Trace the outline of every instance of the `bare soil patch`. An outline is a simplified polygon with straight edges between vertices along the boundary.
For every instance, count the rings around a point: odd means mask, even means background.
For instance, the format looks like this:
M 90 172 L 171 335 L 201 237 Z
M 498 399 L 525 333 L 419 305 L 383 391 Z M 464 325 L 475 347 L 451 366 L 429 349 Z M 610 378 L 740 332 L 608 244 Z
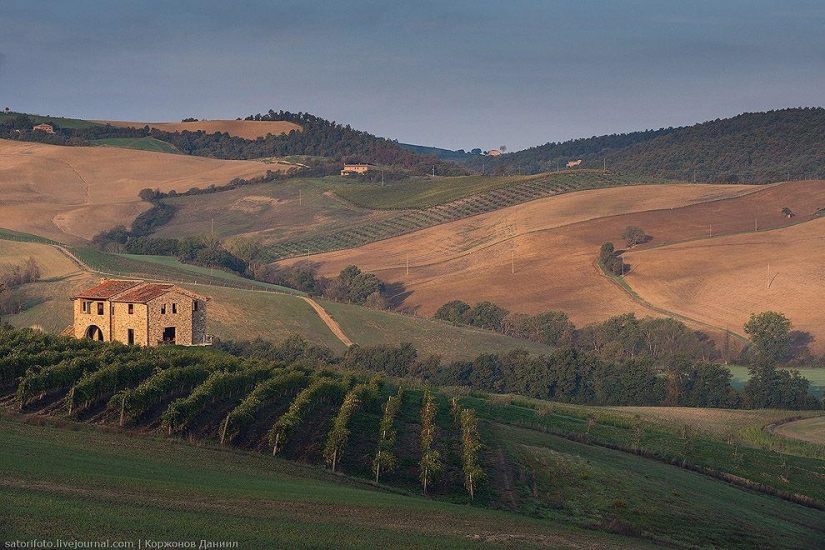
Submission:
M 302 132 L 302 127 L 295 123 L 283 121 L 210 120 L 203 120 L 192 122 L 139 122 L 117 121 L 94 121 L 103 124 L 108 124 L 118 127 L 130 127 L 141 128 L 145 126 L 168 132 L 177 132 L 188 131 L 192 132 L 203 131 L 208 134 L 220 132 L 245 139 L 253 140 L 259 137 L 264 137 L 268 134 L 277 135 L 286 134 L 293 130 Z

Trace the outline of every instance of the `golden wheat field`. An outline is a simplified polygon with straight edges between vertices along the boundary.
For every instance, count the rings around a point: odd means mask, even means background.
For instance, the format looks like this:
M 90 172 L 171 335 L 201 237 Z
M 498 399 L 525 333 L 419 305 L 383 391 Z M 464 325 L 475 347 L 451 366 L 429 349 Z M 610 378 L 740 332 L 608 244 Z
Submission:
M 186 130 L 191 132 L 202 131 L 210 134 L 217 132 L 227 133 L 232 136 L 253 140 L 259 137 L 264 137 L 268 134 L 277 135 L 288 133 L 293 130 L 302 131 L 302 127 L 295 123 L 283 121 L 257 121 L 235 120 L 202 120 L 191 122 L 139 122 L 117 121 L 94 121 L 103 124 L 110 124 L 117 127 L 134 127 L 141 128 L 145 126 L 168 132 L 178 132 Z
M 134 218 L 149 205 L 138 198 L 139 191 L 144 188 L 185 191 L 191 188 L 225 184 L 237 177 L 248 178 L 264 174 L 268 170 L 285 169 L 288 165 L 268 164 L 252 161 L 233 161 L 105 147 L 68 147 L 0 140 L 0 155 L 3 159 L 0 172 L 0 227 L 36 234 L 71 243 L 81 242 L 118 224 L 129 225 Z

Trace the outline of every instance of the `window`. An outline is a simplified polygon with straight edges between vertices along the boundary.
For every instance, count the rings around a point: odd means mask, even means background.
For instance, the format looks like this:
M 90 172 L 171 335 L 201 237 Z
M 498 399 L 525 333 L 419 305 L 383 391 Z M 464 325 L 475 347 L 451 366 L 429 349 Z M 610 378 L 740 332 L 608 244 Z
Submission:
M 86 301 L 82 301 L 82 312 L 86 314 L 90 314 L 91 312 L 91 302 Z
M 199 307 L 199 305 L 197 300 L 194 300 L 193 305 L 193 311 L 198 311 Z
M 177 305 L 176 303 L 172 303 L 172 314 L 176 314 L 177 312 Z
M 128 314 L 134 314 L 134 304 L 130 303 L 128 305 Z
M 102 302 L 98 302 L 97 305 L 97 314 L 99 315 L 103 315 L 104 313 L 104 303 Z
M 166 314 L 166 304 L 161 304 L 160 313 L 162 314 Z
M 130 346 L 134 344 L 134 329 L 128 329 L 127 332 L 127 342 Z

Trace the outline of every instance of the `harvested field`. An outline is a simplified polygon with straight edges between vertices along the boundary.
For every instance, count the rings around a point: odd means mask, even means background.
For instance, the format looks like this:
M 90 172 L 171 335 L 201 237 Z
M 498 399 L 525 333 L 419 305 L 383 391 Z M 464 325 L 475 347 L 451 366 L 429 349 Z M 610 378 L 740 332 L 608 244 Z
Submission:
M 825 307 L 825 217 L 798 225 L 768 232 L 753 233 L 709 239 L 630 253 L 626 259 L 634 268 L 626 277 L 627 282 L 643 298 L 666 309 L 739 332 L 752 314 L 768 310 L 782 312 L 793 322 L 793 329 L 809 333 L 813 338 L 808 347 L 816 354 L 825 352 L 825 319 L 822 314 Z
M 825 445 L 825 416 L 819 416 L 819 417 L 801 420 L 782 424 L 773 428 L 774 433 L 787 437 L 821 445 Z
M 17 242 L 5 240 L 0 240 L 0 273 L 13 269 L 24 264 L 29 257 L 34 258 L 40 268 L 42 279 L 47 279 L 61 277 L 82 271 L 68 256 L 53 246 L 44 244 L 29 242 Z
M 140 190 L 147 187 L 168 190 L 186 191 L 191 188 L 226 184 L 234 178 L 249 178 L 264 174 L 268 170 L 278 170 L 281 166 L 252 161 L 232 161 L 105 147 L 65 147 L 0 140 L 0 155 L 4 158 L 0 170 L 0 223 L 3 227 L 36 234 L 71 243 L 83 242 L 99 232 L 120 224 L 128 226 L 137 215 L 149 206 L 137 197 Z
M 347 264 L 356 264 L 363 270 L 375 272 L 386 282 L 401 282 L 410 294 L 402 305 L 430 317 L 438 307 L 449 300 L 460 299 L 473 303 L 482 300 L 491 300 L 513 311 L 531 313 L 552 309 L 563 309 L 579 325 L 629 311 L 644 315 L 650 313 L 600 273 L 593 264 L 601 243 L 609 239 L 620 243 L 619 235 L 626 225 L 638 223 L 656 237 L 661 233 L 654 225 L 667 223 L 684 204 L 702 209 L 705 202 L 767 190 L 748 186 L 696 185 L 654 185 L 641 187 L 612 188 L 572 193 L 538 200 L 349 250 L 310 256 L 323 275 L 334 276 Z M 673 223 L 671 240 L 676 238 L 679 224 Z M 686 208 L 682 216 L 689 219 L 693 214 Z M 645 221 L 637 222 L 638 217 L 646 217 Z
M 264 137 L 268 134 L 277 135 L 288 133 L 293 130 L 302 131 L 302 127 L 291 122 L 281 121 L 216 120 L 202 120 L 193 122 L 139 122 L 117 121 L 93 121 L 102 124 L 108 124 L 118 127 L 132 127 L 141 128 L 145 126 L 167 132 L 175 132 L 188 131 L 192 132 L 203 131 L 208 134 L 219 132 L 228 133 L 232 136 L 240 137 L 244 139 L 253 140 L 259 137 Z

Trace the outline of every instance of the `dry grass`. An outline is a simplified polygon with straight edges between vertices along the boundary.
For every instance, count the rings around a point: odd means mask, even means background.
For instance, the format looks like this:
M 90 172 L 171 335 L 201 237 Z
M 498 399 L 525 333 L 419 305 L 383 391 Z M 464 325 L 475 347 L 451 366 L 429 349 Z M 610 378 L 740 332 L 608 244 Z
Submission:
M 739 332 L 751 314 L 769 310 L 782 312 L 792 321 L 794 329 L 810 333 L 815 339 L 808 345 L 816 354 L 825 351 L 825 322 L 822 313 L 825 308 L 825 219 L 818 219 L 802 224 L 766 233 L 754 233 L 696 241 L 628 254 L 627 259 L 635 268 L 626 278 L 631 287 L 647 300 L 666 309 Z M 813 205 L 825 204 L 824 200 Z
M 552 309 L 566 310 L 577 324 L 600 320 L 620 312 L 632 311 L 644 315 L 647 311 L 598 272 L 593 261 L 602 242 L 613 239 L 618 242 L 622 229 L 634 220 L 635 212 L 653 209 L 661 219 L 663 208 L 670 215 L 670 208 L 753 192 L 758 189 L 745 186 L 662 185 L 583 191 L 539 200 L 361 247 L 311 257 L 325 276 L 335 275 L 346 265 L 355 264 L 389 282 L 402 282 L 410 293 L 403 305 L 429 317 L 442 304 L 455 298 L 471 302 L 491 300 L 513 311 L 531 313 Z
M 168 132 L 178 132 L 186 130 L 193 132 L 201 130 L 209 134 L 217 132 L 228 133 L 232 136 L 253 140 L 259 137 L 264 137 L 268 134 L 277 135 L 288 133 L 293 130 L 302 131 L 302 127 L 291 122 L 281 121 L 257 121 L 235 120 L 204 120 L 193 122 L 138 122 L 116 121 L 94 121 L 103 124 L 110 124 L 117 127 L 134 127 L 141 128 L 145 126 Z
M 248 178 L 263 174 L 268 170 L 285 169 L 288 165 L 268 164 L 252 161 L 232 161 L 104 147 L 64 147 L 0 140 L 0 157 L 4 158 L 0 171 L 0 225 L 7 228 L 36 234 L 71 243 L 78 243 L 118 224 L 128 225 L 148 204 L 138 200 L 138 191 L 147 187 L 169 190 L 185 191 L 193 187 L 206 187 L 212 184 L 222 185 L 237 177 Z
M 28 242 L 16 242 L 4 240 L 0 240 L 0 273 L 23 265 L 29 257 L 35 259 L 41 271 L 41 278 L 46 279 L 62 277 L 81 271 L 79 267 L 75 264 L 63 253 L 56 248 L 50 245 Z

